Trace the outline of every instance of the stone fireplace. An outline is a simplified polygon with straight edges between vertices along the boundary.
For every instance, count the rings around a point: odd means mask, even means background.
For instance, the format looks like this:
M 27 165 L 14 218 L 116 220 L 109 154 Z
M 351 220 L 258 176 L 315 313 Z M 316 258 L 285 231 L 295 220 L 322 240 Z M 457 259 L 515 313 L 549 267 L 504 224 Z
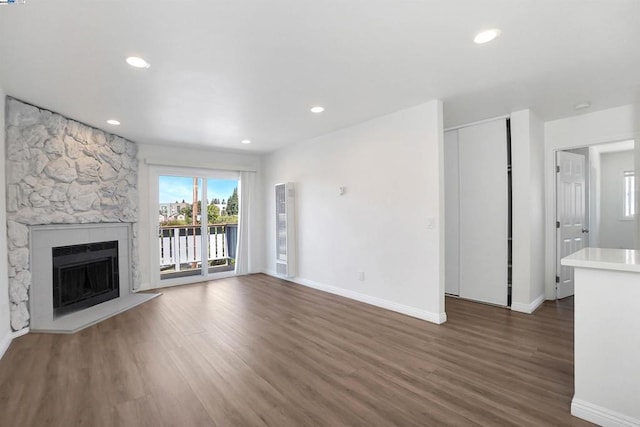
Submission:
M 42 329 L 42 318 L 53 322 L 53 248 L 74 245 L 118 241 L 117 275 L 119 280 L 117 301 L 127 297 L 138 286 L 137 227 L 138 203 L 136 146 L 131 141 L 8 97 L 6 107 L 6 136 L 7 222 L 9 265 L 9 293 L 12 328 L 17 331 L 25 328 Z M 89 275 L 98 271 L 69 271 L 65 273 L 67 278 L 82 274 Z M 46 236 L 44 244 L 38 240 L 38 235 Z M 85 282 L 81 286 L 92 287 L 91 283 Z M 42 274 L 42 266 L 46 266 L 46 274 Z M 47 307 L 40 306 L 46 299 Z

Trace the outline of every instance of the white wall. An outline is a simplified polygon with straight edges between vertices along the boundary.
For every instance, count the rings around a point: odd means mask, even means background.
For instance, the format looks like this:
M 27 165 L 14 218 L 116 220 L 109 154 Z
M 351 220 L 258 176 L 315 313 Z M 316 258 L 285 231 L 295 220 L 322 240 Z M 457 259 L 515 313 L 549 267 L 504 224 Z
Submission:
M 263 167 L 266 242 L 265 271 L 273 273 L 275 269 L 275 229 L 273 185 L 283 182 L 295 182 L 298 256 L 298 275 L 294 281 L 439 323 L 445 321 L 444 304 L 443 222 L 441 213 L 443 208 L 442 102 L 432 101 L 425 104 L 378 118 L 326 135 L 284 148 L 266 157 Z M 345 195 L 340 196 L 337 189 L 342 186 L 346 187 Z M 364 272 L 364 281 L 359 281 L 358 271 Z M 429 228 L 429 218 L 433 218 L 433 228 Z
M 575 279 L 578 286 L 576 290 L 574 334 L 574 393 L 570 413 L 599 425 L 608 426 L 640 426 L 640 371 L 637 366 L 640 355 L 640 346 L 636 335 L 640 321 L 640 276 L 632 268 L 626 269 L 624 265 L 624 257 L 612 257 L 620 259 L 620 265 L 610 262 L 606 264 L 615 268 L 610 270 L 598 268 L 575 268 Z
M 544 301 L 544 198 L 543 153 L 544 149 L 543 134 L 543 124 L 531 110 L 521 110 L 511 114 L 512 179 L 513 224 L 512 273 L 512 310 L 531 313 Z
M 634 241 L 635 225 L 634 221 L 622 219 L 623 182 L 623 171 L 634 170 L 634 160 L 633 151 L 621 151 L 623 152 L 601 153 L 601 173 L 600 177 L 601 185 L 601 200 L 599 230 L 599 246 L 606 248 L 635 249 Z
M 563 119 L 546 122 L 544 126 L 545 154 L 545 169 L 546 229 L 545 234 L 546 240 L 545 279 L 547 299 L 555 299 L 555 265 L 556 261 L 555 236 L 555 152 L 559 150 L 632 139 L 638 140 L 640 136 L 640 105 L 632 104 Z M 638 154 L 640 144 L 636 144 L 636 163 L 640 162 Z M 640 215 L 636 220 L 640 221 Z
M 8 289 L 7 254 L 6 212 L 6 196 L 5 173 L 5 115 L 6 95 L 0 87 L 0 166 L 2 170 L 0 174 L 0 358 L 9 344 L 11 339 L 10 315 Z
M 150 181 L 150 165 L 174 166 L 199 169 L 248 170 L 257 172 L 256 187 L 260 189 L 260 169 L 261 159 L 258 155 L 241 154 L 201 149 L 173 147 L 161 147 L 144 144 L 138 144 L 138 159 L 139 163 L 138 188 L 140 198 L 139 205 L 139 229 L 138 236 L 140 260 L 141 289 L 148 289 L 159 285 L 154 281 L 155 273 L 151 271 L 152 263 L 152 238 L 158 218 L 156 206 L 151 206 L 152 190 L 155 186 Z M 253 234 L 250 247 L 252 248 L 251 259 L 255 260 L 253 272 L 261 271 L 262 261 L 263 235 L 262 223 L 258 221 Z M 253 207 L 253 217 L 260 217 L 263 203 L 261 191 L 256 191 L 256 198 Z

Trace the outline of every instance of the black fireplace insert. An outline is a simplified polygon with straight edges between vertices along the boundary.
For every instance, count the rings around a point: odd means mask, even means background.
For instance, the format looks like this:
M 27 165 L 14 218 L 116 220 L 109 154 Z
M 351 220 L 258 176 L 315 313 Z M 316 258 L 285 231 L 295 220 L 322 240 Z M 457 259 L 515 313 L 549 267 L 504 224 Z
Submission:
M 83 309 L 119 297 L 118 250 L 118 241 L 109 241 L 52 248 L 53 264 L 53 302 L 54 316 L 59 316 Z

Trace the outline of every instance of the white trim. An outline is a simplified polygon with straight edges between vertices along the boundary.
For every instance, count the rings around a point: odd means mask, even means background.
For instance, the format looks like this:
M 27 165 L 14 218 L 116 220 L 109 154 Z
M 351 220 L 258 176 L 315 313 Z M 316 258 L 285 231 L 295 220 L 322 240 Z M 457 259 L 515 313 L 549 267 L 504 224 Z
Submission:
M 0 342 L 0 359 L 2 358 L 6 351 L 9 347 L 11 343 L 13 338 L 13 334 L 9 332 L 4 336 Z
M 518 303 L 512 303 L 511 308 L 512 311 L 520 312 L 522 313 L 531 314 L 544 303 L 545 299 L 545 295 L 543 294 L 536 298 L 535 300 L 528 304 Z
M 571 404 L 571 414 L 577 417 L 602 426 L 621 427 L 625 427 L 640 426 L 640 419 L 631 417 L 609 409 L 578 399 L 574 397 Z
M 298 277 L 292 278 L 285 278 L 277 275 L 275 271 L 267 270 L 262 270 L 264 274 L 280 279 L 285 280 L 301 285 L 368 304 L 406 315 L 423 320 L 438 324 L 446 323 L 447 317 L 445 312 L 438 314 L 408 306 L 391 301 L 341 288 L 316 282 Z
M 141 286 L 140 290 L 147 290 L 160 289 L 170 287 L 200 283 L 237 276 L 234 269 L 229 271 L 219 272 L 206 275 L 199 275 L 187 276 L 180 278 L 160 280 L 158 284 L 147 284 L 145 288 Z
M 504 115 L 486 119 L 464 124 L 451 127 L 443 129 L 443 133 L 451 130 L 457 130 L 462 128 L 467 127 L 473 126 L 481 124 L 498 120 L 509 119 L 510 119 L 511 115 L 507 114 L 508 115 Z
M 25 335 L 31 331 L 28 327 L 21 330 L 7 333 L 4 338 L 0 342 L 0 358 L 1 360 L 13 340 L 14 339 L 19 337 Z
M 159 204 L 159 176 L 194 176 L 202 179 L 202 190 L 201 201 L 203 206 L 208 204 L 207 195 L 207 179 L 235 179 L 240 182 L 239 169 L 214 168 L 210 169 L 196 167 L 168 165 L 161 162 L 157 164 L 145 158 L 145 164 L 152 165 L 148 169 L 150 214 L 149 220 L 151 225 L 148 236 L 152 254 L 159 254 L 158 230 L 157 223 L 158 219 L 157 212 Z M 172 279 L 162 279 L 159 267 L 159 258 L 150 255 L 149 260 L 149 282 L 146 286 L 140 285 L 140 290 L 157 289 L 181 285 L 197 283 L 234 276 L 236 270 L 205 275 L 201 268 L 201 273 L 196 275 Z M 203 232 L 206 226 L 203 222 L 201 226 Z M 206 251 L 206 245 L 202 245 L 202 250 Z M 202 259 L 209 258 L 203 254 Z
M 193 166 L 193 158 L 186 162 L 181 162 L 177 159 L 166 160 L 158 159 L 151 159 L 145 158 L 144 161 L 145 164 L 151 166 L 177 167 L 183 169 L 210 170 L 214 170 L 234 172 L 241 172 L 239 171 L 257 173 L 257 169 L 244 166 L 226 166 L 222 167 L 218 166 Z
M 438 166 L 439 170 L 438 201 L 438 254 L 438 282 L 438 310 L 442 310 L 442 314 L 436 316 L 438 321 L 434 323 L 440 324 L 446 322 L 446 308 L 445 297 L 446 283 L 445 279 L 446 273 L 446 249 L 445 245 L 446 237 L 446 227 L 445 196 L 446 191 L 445 186 L 445 158 L 444 141 L 443 118 L 443 105 L 442 101 L 438 101 L 437 105 L 438 149 Z
M 637 204 L 635 201 L 637 188 L 635 170 L 623 170 L 622 177 L 622 182 L 619 188 L 621 195 L 618 199 L 620 203 L 619 213 L 621 221 L 636 221 L 636 214 Z M 627 206 L 627 196 L 626 192 L 627 182 L 627 178 L 631 178 L 630 182 L 633 194 L 633 203 L 629 208 L 634 212 L 630 215 L 626 215 L 625 213 Z
M 12 332 L 12 339 L 14 339 L 30 333 L 30 329 L 31 328 L 27 327 L 22 329 L 21 330 Z

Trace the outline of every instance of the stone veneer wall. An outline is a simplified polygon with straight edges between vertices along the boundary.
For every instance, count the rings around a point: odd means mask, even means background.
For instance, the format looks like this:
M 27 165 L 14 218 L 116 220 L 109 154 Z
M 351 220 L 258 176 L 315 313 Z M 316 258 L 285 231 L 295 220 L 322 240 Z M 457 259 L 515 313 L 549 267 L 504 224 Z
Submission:
M 9 294 L 12 329 L 19 330 L 29 326 L 28 302 L 31 274 L 29 263 L 29 226 L 49 224 L 104 223 L 122 222 L 133 223 L 133 238 L 131 267 L 134 289 L 139 283 L 137 241 L 137 148 L 135 144 L 122 138 L 85 125 L 52 112 L 32 106 L 11 98 L 7 98 L 6 123 L 7 224 L 9 269 Z

